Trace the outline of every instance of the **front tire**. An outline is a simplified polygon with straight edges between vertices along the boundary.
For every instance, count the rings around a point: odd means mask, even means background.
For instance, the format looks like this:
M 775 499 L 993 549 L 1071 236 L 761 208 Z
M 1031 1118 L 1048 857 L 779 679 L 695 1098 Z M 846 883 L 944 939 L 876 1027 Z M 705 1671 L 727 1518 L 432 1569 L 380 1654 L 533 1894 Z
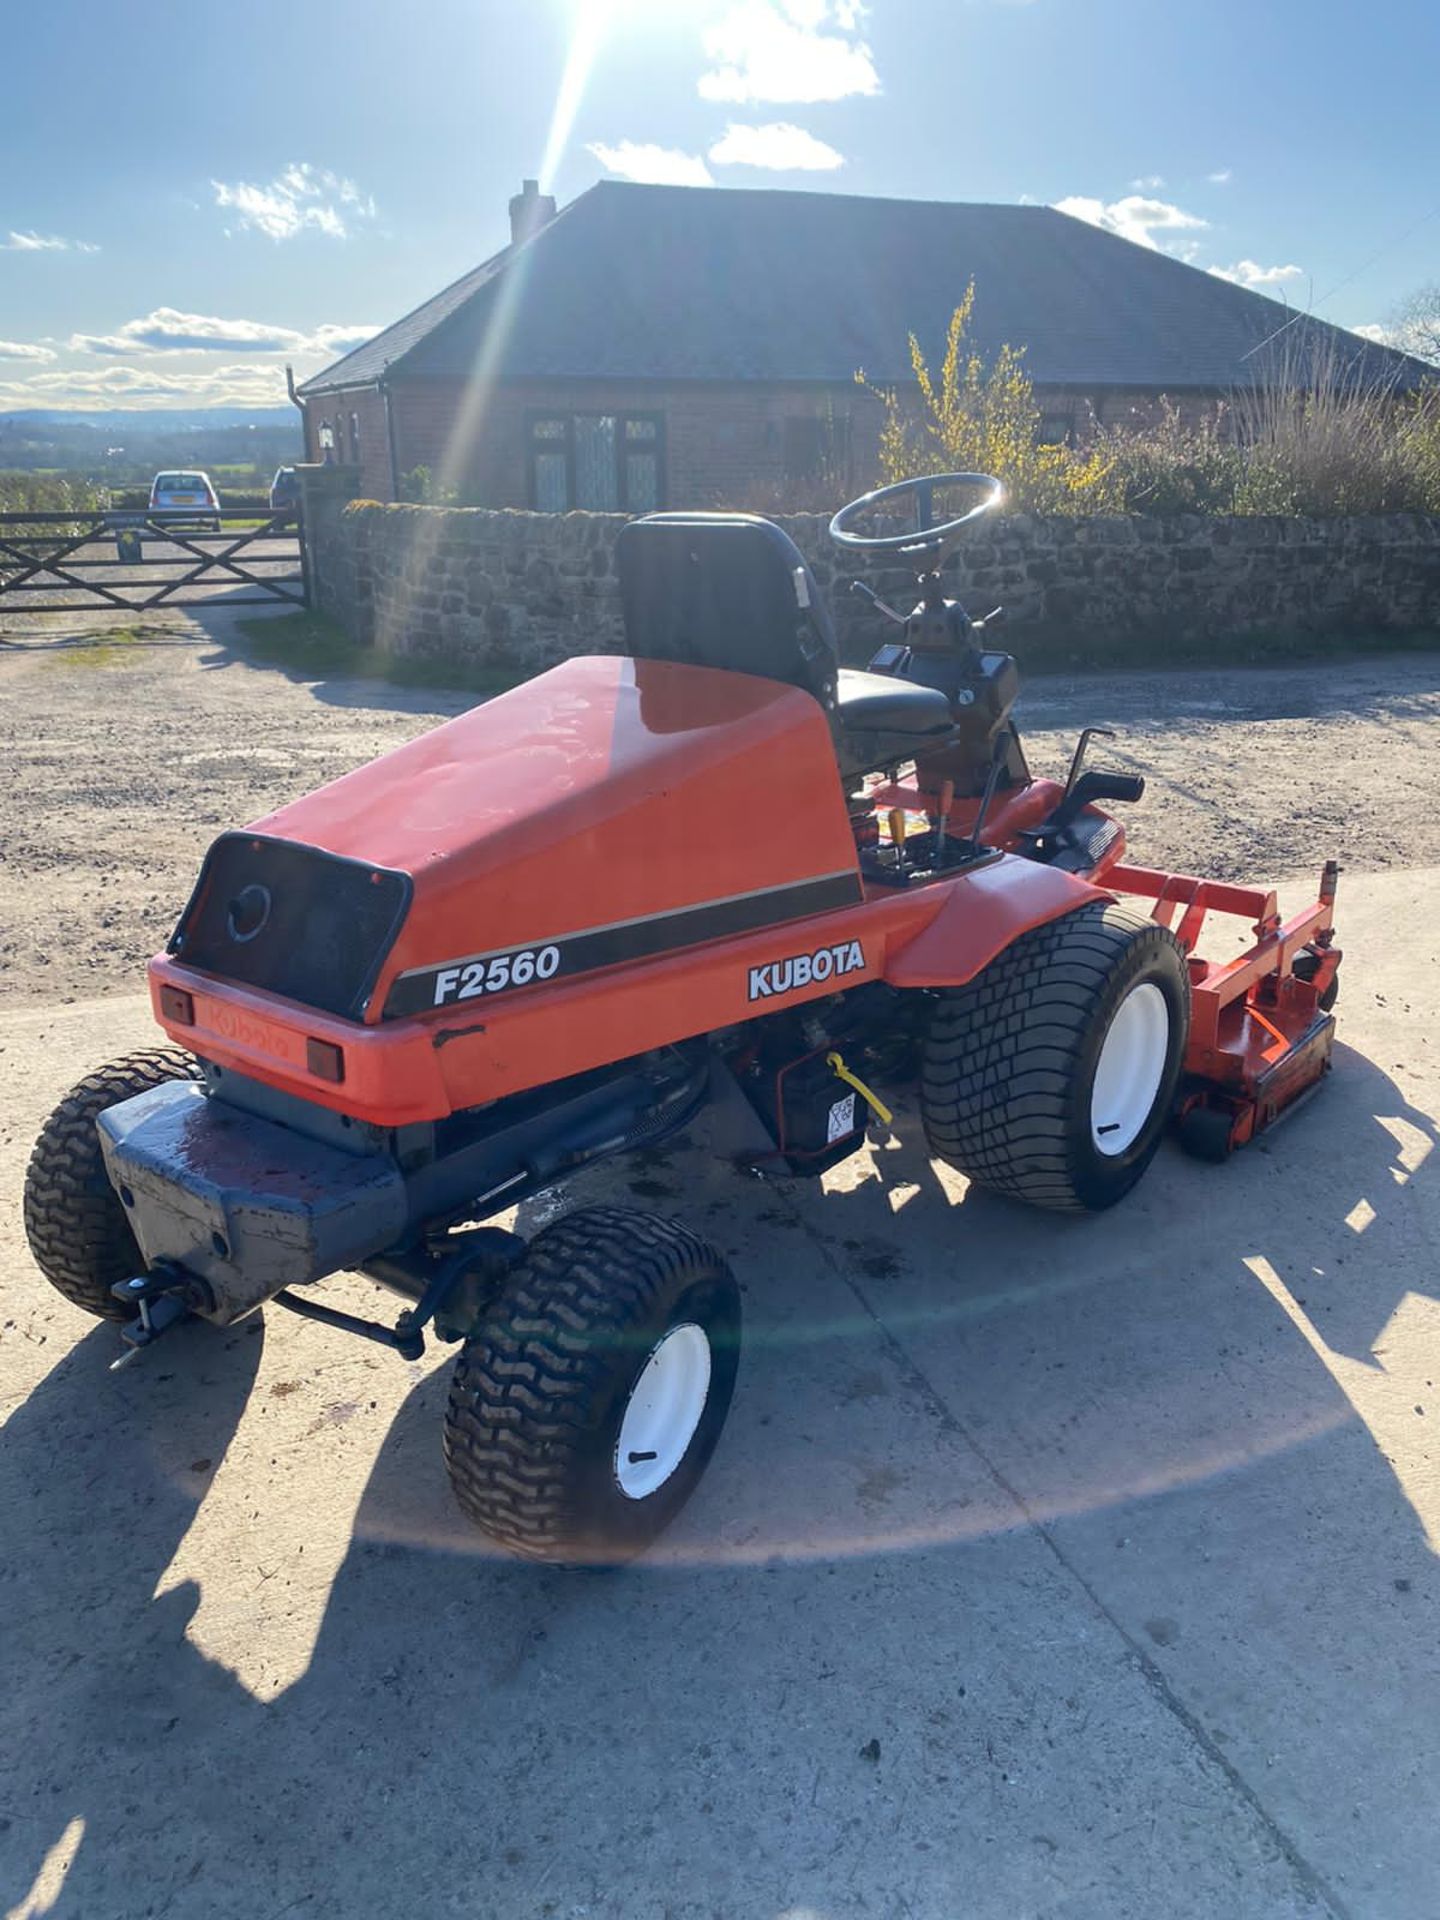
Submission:
M 123 1321 L 133 1318 L 133 1311 L 112 1298 L 111 1287 L 142 1272 L 145 1264 L 122 1205 L 107 1176 L 96 1122 L 102 1111 L 169 1081 L 200 1079 L 199 1065 L 190 1055 L 175 1049 L 153 1048 L 129 1055 L 93 1072 L 75 1086 L 46 1121 L 32 1151 L 24 1188 L 23 1219 L 32 1255 L 46 1280 L 73 1304 L 100 1318 Z
M 922 1110 L 930 1152 L 980 1185 L 1040 1207 L 1063 1211 L 1097 1211 L 1115 1204 L 1136 1184 L 1154 1156 L 1173 1105 L 1189 1029 L 1189 979 L 1184 952 L 1171 931 L 1115 903 L 1096 903 L 1022 936 L 966 987 L 944 994 L 931 1021 L 922 1060 Z
M 592 1208 L 569 1215 L 535 1237 L 522 1264 L 483 1312 L 456 1362 L 445 1422 L 443 1452 L 461 1510 L 491 1539 L 522 1558 L 561 1564 L 617 1564 L 642 1552 L 674 1518 L 694 1490 L 715 1448 L 731 1402 L 738 1363 L 742 1307 L 736 1282 L 717 1253 L 682 1225 L 629 1209 Z

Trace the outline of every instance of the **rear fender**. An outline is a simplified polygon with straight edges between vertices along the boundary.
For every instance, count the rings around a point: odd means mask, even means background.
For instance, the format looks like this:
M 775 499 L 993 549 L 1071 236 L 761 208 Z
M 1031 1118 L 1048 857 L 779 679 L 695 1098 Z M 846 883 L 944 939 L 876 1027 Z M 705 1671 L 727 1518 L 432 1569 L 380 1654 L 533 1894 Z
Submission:
M 885 979 L 896 988 L 937 988 L 965 986 L 1023 933 L 1052 922 L 1093 901 L 1112 901 L 1116 895 L 1063 871 L 1016 856 L 1004 855 L 957 879 L 948 890 L 949 897 L 934 918 L 909 942 L 886 953 Z

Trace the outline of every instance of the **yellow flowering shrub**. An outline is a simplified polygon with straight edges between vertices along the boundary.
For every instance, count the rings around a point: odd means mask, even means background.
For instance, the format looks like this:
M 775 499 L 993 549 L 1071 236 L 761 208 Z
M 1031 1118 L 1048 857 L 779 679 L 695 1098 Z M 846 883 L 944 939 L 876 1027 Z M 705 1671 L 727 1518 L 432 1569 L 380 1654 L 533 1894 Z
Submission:
M 1040 443 L 1041 412 L 1023 365 L 1023 351 L 1005 344 L 989 365 L 967 338 L 974 307 L 974 281 L 951 317 L 943 361 L 936 379 L 913 332 L 909 336 L 910 359 L 921 401 L 918 410 L 907 406 L 896 388 L 874 387 L 861 370 L 855 377 L 885 408 L 880 437 L 880 466 L 885 484 L 938 470 L 991 473 L 1005 483 L 1008 507 L 1042 513 L 1101 514 L 1121 511 L 1120 490 L 1113 477 L 1113 459 L 1101 448 L 1080 449 Z

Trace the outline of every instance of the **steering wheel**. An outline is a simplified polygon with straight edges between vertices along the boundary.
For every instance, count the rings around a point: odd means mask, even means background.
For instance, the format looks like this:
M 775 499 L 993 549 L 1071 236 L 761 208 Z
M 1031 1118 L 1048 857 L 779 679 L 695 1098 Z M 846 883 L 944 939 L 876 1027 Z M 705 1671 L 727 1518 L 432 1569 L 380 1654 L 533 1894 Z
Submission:
M 962 529 L 996 507 L 1004 497 L 1003 484 L 993 476 L 973 473 L 946 473 L 912 478 L 880 488 L 846 505 L 833 518 L 828 532 L 839 546 L 855 551 L 877 553 L 891 552 L 926 561 L 936 572 L 957 544 Z M 883 536 L 865 536 L 850 530 L 853 519 L 883 504 L 895 503 L 912 498 L 915 503 L 916 531 Z M 935 488 L 966 485 L 988 490 L 977 506 L 957 518 L 938 523 L 933 521 Z

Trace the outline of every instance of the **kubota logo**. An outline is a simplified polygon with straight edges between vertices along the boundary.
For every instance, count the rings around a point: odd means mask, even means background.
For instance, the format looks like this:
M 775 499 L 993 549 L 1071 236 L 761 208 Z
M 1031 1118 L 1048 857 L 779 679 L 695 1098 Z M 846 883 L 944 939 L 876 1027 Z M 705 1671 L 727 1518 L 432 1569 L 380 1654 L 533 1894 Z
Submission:
M 754 1001 L 828 981 L 864 968 L 865 962 L 861 941 L 846 942 L 749 969 L 749 1000 Z
M 212 1031 L 222 1038 L 255 1051 L 268 1052 L 286 1059 L 297 1059 L 299 1055 L 299 1039 L 284 1029 L 228 1006 L 213 1004 L 207 1008 L 207 1023 Z

